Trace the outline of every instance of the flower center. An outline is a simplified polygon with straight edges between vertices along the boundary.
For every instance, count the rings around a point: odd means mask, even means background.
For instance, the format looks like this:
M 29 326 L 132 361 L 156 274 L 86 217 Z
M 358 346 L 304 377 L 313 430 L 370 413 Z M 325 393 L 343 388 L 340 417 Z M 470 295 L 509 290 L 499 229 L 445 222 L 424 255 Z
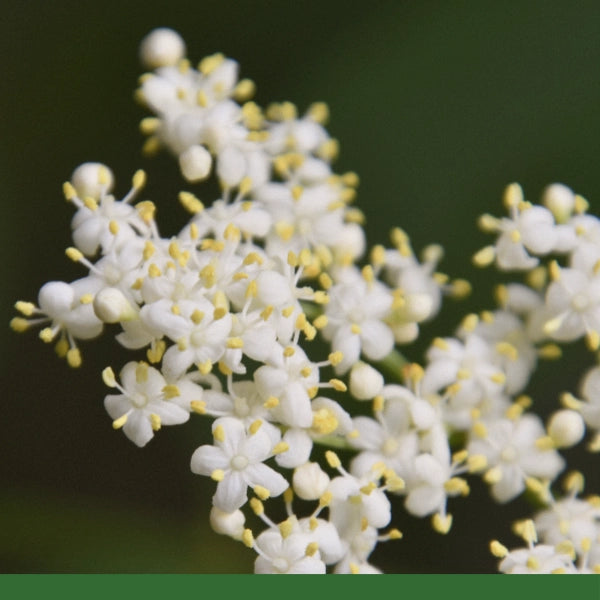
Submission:
M 146 395 L 139 392 L 135 392 L 131 397 L 131 401 L 133 405 L 137 408 L 142 408 L 146 406 L 148 402 L 148 399 Z
M 280 557 L 273 559 L 272 565 L 274 570 L 280 573 L 285 573 L 289 570 L 289 565 L 288 561 L 284 558 Z
M 231 459 L 230 464 L 232 469 L 240 471 L 245 469 L 248 466 L 249 462 L 246 456 L 240 455 L 236 455 Z
M 204 333 L 202 329 L 195 329 L 190 336 L 190 341 L 193 346 L 198 347 L 202 347 L 205 343 L 204 337 Z
M 516 449 L 512 446 L 508 446 L 502 451 L 501 456 L 502 461 L 507 462 L 512 462 L 516 461 L 518 457 L 518 453 Z
M 387 456 L 391 456 L 395 454 L 397 450 L 399 445 L 397 440 L 393 438 L 388 438 L 384 443 L 382 447 L 383 454 Z
M 571 302 L 572 307 L 575 311 L 582 312 L 588 308 L 589 304 L 589 300 L 587 296 L 583 293 L 579 293 L 574 296 Z

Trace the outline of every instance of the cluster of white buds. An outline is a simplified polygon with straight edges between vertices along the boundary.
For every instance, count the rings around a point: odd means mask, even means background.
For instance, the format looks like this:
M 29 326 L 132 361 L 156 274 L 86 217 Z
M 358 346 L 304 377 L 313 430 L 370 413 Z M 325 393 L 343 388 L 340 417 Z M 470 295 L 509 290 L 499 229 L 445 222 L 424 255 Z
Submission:
M 116 374 L 109 365 L 102 372 L 103 383 L 117 391 L 103 400 L 113 425 L 138 446 L 145 446 L 163 426 L 183 424 L 196 415 L 212 418 L 212 442 L 198 446 L 191 458 L 191 472 L 213 479 L 207 485 L 214 493 L 210 522 L 214 529 L 255 550 L 257 573 L 376 573 L 368 559 L 378 542 L 403 537 L 392 524 L 390 495 L 402 495 L 407 512 L 419 517 L 431 515 L 433 529 L 446 535 L 453 524 L 448 499 L 469 494 L 468 476 L 481 474 L 496 501 L 507 502 L 529 488 L 550 501 L 548 512 L 537 516 L 538 528 L 560 551 L 536 545 L 532 525 L 522 526 L 530 549 L 510 553 L 494 541 L 493 553 L 504 558 L 500 571 L 538 570 L 590 572 L 600 561 L 597 502 L 568 497 L 555 501 L 548 490 L 566 465 L 558 450 L 580 443 L 588 429 L 597 432 L 589 447 L 600 450 L 600 367 L 587 374 L 580 399 L 564 393 L 563 406 L 546 424 L 532 411 L 525 390 L 539 358 L 560 358 L 558 343 L 584 337 L 592 350 L 600 348 L 600 221 L 586 214 L 587 203 L 562 185 L 548 188 L 541 207 L 526 203 L 516 183 L 506 190 L 510 218 L 481 217 L 482 227 L 499 233 L 498 242 L 475 255 L 476 264 L 529 270 L 529 285 L 515 283 L 498 288 L 499 309 L 466 316 L 454 337 L 434 338 L 423 366 L 405 360 L 396 348 L 417 340 L 420 324 L 436 316 L 445 295 L 461 298 L 471 291 L 468 282 L 436 272 L 443 250 L 432 244 L 417 258 L 403 229 L 392 229 L 390 248 L 377 245 L 367 254 L 362 212 L 353 206 L 358 180 L 356 173 L 335 174 L 331 165 L 339 145 L 325 130 L 328 108 L 316 102 L 301 116 L 289 101 L 262 108 L 251 100 L 255 85 L 248 79 L 238 80 L 238 63 L 218 53 L 203 59 L 195 69 L 185 57 L 185 44 L 176 32 L 159 28 L 142 40 L 141 59 L 152 72 L 141 77 L 137 97 L 154 115 L 142 120 L 146 155 L 163 147 L 176 156 L 184 179 L 190 185 L 212 178 L 220 185 L 221 196 L 206 205 L 191 190 L 179 191 L 178 200 L 192 216 L 177 236 L 161 237 L 151 200 L 136 201 L 147 179 L 143 170 L 134 173 L 131 190 L 119 201 L 113 194 L 114 178 L 108 167 L 94 162 L 78 166 L 64 187 L 65 198 L 74 205 L 73 244 L 65 253 L 86 270 L 83 277 L 71 283 L 52 281 L 41 287 L 37 304 L 20 301 L 11 324 L 16 332 L 44 323 L 40 336 L 75 368 L 82 364 L 78 340 L 94 339 L 108 323 L 118 327 L 117 342 L 139 355 Z M 266 501 L 284 502 L 287 520 L 276 524 L 265 515 Z M 354 451 L 347 466 L 331 448 L 320 465 L 313 444 Z M 245 526 L 248 508 L 266 525 L 258 535 Z M 306 515 L 293 512 L 294 495 L 317 506 Z M 562 554 L 567 540 L 581 558 L 577 566 Z M 539 255 L 553 258 L 547 267 L 540 266 Z

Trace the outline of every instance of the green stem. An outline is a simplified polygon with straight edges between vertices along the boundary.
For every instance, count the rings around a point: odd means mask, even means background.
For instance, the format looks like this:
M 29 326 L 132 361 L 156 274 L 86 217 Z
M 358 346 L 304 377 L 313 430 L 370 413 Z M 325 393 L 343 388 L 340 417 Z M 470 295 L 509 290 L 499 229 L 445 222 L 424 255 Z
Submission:
M 398 350 L 394 349 L 381 361 L 376 364 L 377 368 L 389 376 L 394 380 L 398 382 L 402 382 L 402 374 L 401 372 L 403 367 L 411 362 L 401 353 Z

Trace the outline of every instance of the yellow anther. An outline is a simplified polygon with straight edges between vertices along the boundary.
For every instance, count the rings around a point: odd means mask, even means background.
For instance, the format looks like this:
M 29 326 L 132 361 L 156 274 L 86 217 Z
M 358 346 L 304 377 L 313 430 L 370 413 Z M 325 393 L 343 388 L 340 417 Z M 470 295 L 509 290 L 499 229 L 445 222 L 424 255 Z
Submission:
M 282 309 L 281 313 L 285 318 L 289 318 L 293 313 L 295 309 L 295 307 L 294 306 L 290 306 L 283 309 Z
M 498 558 L 503 558 L 508 555 L 509 552 L 507 548 L 498 541 L 493 539 L 490 543 L 489 549 L 492 555 Z
M 313 260 L 312 252 L 307 248 L 303 248 L 300 252 L 298 256 L 298 261 L 299 265 L 305 268 L 310 266 Z
M 350 328 L 352 334 L 356 335 L 360 335 L 361 333 L 361 328 L 358 324 L 354 323 L 353 323 Z
M 198 369 L 202 375 L 206 375 L 210 373 L 212 370 L 213 365 L 211 361 L 208 359 L 203 363 L 199 363 L 201 364 L 197 365 Z
M 291 535 L 293 531 L 294 527 L 294 523 L 291 519 L 287 519 L 279 524 L 278 527 L 281 535 L 284 540 Z
M 219 482 L 223 480 L 225 476 L 224 470 L 220 469 L 214 469 L 211 473 L 210 475 L 211 479 L 217 482 Z
M 518 352 L 516 348 L 511 344 L 507 342 L 498 342 L 495 347 L 497 352 L 502 355 L 507 357 L 509 360 L 514 361 L 518 359 Z
M 306 316 L 304 313 L 300 313 L 297 317 L 296 319 L 295 326 L 296 329 L 301 330 L 306 326 L 307 321 Z
M 257 297 L 258 293 L 258 285 L 255 279 L 247 285 L 245 293 L 245 297 L 246 299 L 253 298 Z
M 452 453 L 452 463 L 455 464 L 459 464 L 463 463 L 467 460 L 468 456 L 468 451 L 465 449 Z
M 581 214 L 586 212 L 589 208 L 589 202 L 583 197 L 579 195 L 575 195 L 574 202 L 575 200 L 575 211 L 577 214 Z
M 173 304 L 171 307 L 171 313 L 178 316 L 179 314 L 180 316 L 181 312 L 180 308 L 177 304 Z
M 146 362 L 140 361 L 136 366 L 135 372 L 136 382 L 138 384 L 142 384 L 148 382 L 149 366 Z M 164 388 L 163 391 L 164 394 Z
M 148 273 L 151 278 L 156 278 L 161 276 L 162 272 L 158 266 L 154 263 L 153 263 L 149 266 L 148 271 Z
M 339 422 L 335 414 L 330 410 L 324 408 L 314 412 L 312 424 L 312 429 L 319 435 L 327 435 L 333 433 L 338 428 Z
M 593 330 L 589 330 L 585 336 L 585 340 L 587 348 L 591 351 L 597 351 L 600 347 L 600 335 L 597 331 Z
M 272 305 L 268 305 L 263 311 L 261 311 L 260 316 L 265 322 L 269 319 L 273 312 L 274 308 Z
M 362 494 L 369 495 L 377 488 L 376 484 L 373 482 L 369 482 L 369 483 L 361 487 L 360 490 Z
M 204 312 L 199 310 L 200 309 L 195 309 L 192 313 L 190 317 L 190 318 L 195 325 L 200 324 L 204 317 L 205 317 L 205 313 Z
M 330 467 L 334 469 L 339 469 L 341 466 L 341 462 L 338 456 L 335 452 L 329 450 L 325 452 L 325 457 Z
M 271 396 L 264 402 L 263 406 L 264 408 L 271 409 L 276 407 L 280 404 L 279 399 L 273 396 Z
M 512 404 L 506 409 L 505 414 L 506 418 L 514 421 L 518 419 L 522 414 L 524 410 L 522 406 L 517 403 Z
M 112 388 L 116 387 L 117 384 L 115 375 L 113 370 L 110 366 L 105 368 L 102 372 L 102 378 L 105 385 Z
M 239 81 L 235 87 L 233 91 L 233 96 L 236 101 L 240 102 L 244 102 L 250 99 L 254 95 L 256 88 L 255 83 L 251 80 L 246 78 Z
M 556 281 L 560 280 L 561 269 L 557 261 L 555 260 L 554 260 L 549 263 L 548 270 L 549 274 L 552 281 Z
M 463 496 L 467 496 L 469 494 L 470 490 L 468 483 L 463 479 L 459 477 L 452 477 L 444 483 L 444 487 L 445 491 L 452 495 L 459 494 Z
M 78 262 L 83 259 L 83 253 L 76 248 L 72 247 L 70 247 L 66 249 L 65 253 L 69 259 L 73 261 L 74 262 Z
M 521 234 L 518 229 L 513 229 L 510 233 L 510 238 L 513 243 L 519 243 L 521 240 Z
M 287 346 L 283 351 L 283 355 L 286 357 L 290 357 L 294 355 L 295 353 L 295 348 L 292 346 Z
M 268 489 L 260 485 L 257 485 L 253 487 L 253 491 L 259 499 L 265 501 L 270 497 L 270 493 Z
M 317 150 L 317 155 L 321 158 L 326 161 L 332 161 L 338 156 L 339 152 L 339 142 L 334 138 L 328 140 L 321 144 Z
M 21 301 L 17 301 L 14 306 L 17 311 L 26 316 L 31 316 L 34 312 L 36 308 L 34 304 L 30 302 Z
M 538 450 L 545 451 L 549 451 L 555 449 L 555 444 L 553 440 L 550 436 L 544 436 L 535 440 L 535 445 Z
M 65 358 L 69 349 L 69 344 L 66 338 L 62 337 L 62 338 L 58 340 L 55 346 L 55 351 L 60 358 Z
M 370 265 L 366 265 L 362 268 L 361 272 L 362 276 L 366 282 L 370 283 L 374 281 L 375 278 L 372 266 Z
M 223 426 L 220 424 L 214 428 L 213 432 L 213 436 L 215 440 L 216 441 L 221 442 L 221 443 L 225 441 L 225 432 Z
M 190 402 L 190 407 L 193 412 L 197 414 L 203 415 L 206 414 L 206 402 L 204 401 L 198 400 L 194 400 Z
M 147 135 L 151 135 L 157 132 L 161 125 L 160 119 L 153 117 L 148 117 L 141 120 L 139 127 L 142 134 Z
M 213 312 L 213 317 L 214 321 L 222 319 L 224 316 L 228 314 L 228 312 L 226 308 L 221 307 L 217 307 Z
M 142 189 L 145 185 L 147 180 L 147 176 L 144 170 L 140 169 L 135 172 L 132 181 L 133 188 L 137 190 Z
M 324 328 L 327 324 L 328 320 L 327 316 L 323 314 L 314 319 L 313 324 L 316 329 L 320 329 Z
M 312 374 L 312 370 L 311 367 L 307 366 L 305 367 L 303 367 L 300 371 L 301 376 L 304 377 L 308 377 Z
M 139 215 L 146 224 L 149 224 L 153 221 L 156 210 L 156 207 L 154 203 L 150 201 L 143 201 L 138 203 L 135 207 Z
M 558 345 L 549 343 L 539 348 L 537 352 L 539 357 L 543 359 L 550 360 L 556 360 L 561 358 L 562 354 L 562 349 Z
M 142 154 L 147 157 L 154 156 L 160 150 L 161 144 L 160 137 L 153 135 L 146 139 L 142 147 Z
M 502 372 L 498 372 L 496 373 L 491 375 L 490 378 L 491 381 L 497 384 L 502 385 L 506 382 L 506 375 Z
M 119 225 L 117 221 L 113 220 L 112 219 L 109 223 L 109 230 L 112 235 L 116 235 L 119 231 Z
M 495 256 L 495 248 L 492 246 L 487 246 L 478 251 L 473 257 L 473 262 L 476 266 L 481 267 L 486 267 L 490 265 L 494 262 Z
M 198 66 L 198 70 L 205 76 L 209 75 L 223 63 L 225 59 L 224 55 L 221 53 L 216 53 L 209 56 L 204 57 L 200 62 Z
M 192 214 L 196 214 L 201 212 L 204 210 L 204 206 L 202 202 L 193 194 L 189 192 L 184 191 L 180 192 L 178 197 L 180 202 L 185 209 Z
M 258 498 L 254 497 L 252 498 L 251 498 L 249 502 L 250 506 L 254 513 L 258 516 L 264 514 L 264 505 Z
M 342 206 L 355 200 L 356 196 L 356 190 L 351 188 L 343 188 L 339 194 L 340 201 L 342 202 Z M 360 222 L 355 219 L 360 219 L 361 223 L 364 222 L 364 214 L 358 209 L 354 208 L 347 211 L 345 216 L 347 222 Z
M 329 380 L 329 384 L 333 387 L 333 389 L 339 392 L 345 392 L 347 391 L 347 387 L 345 383 L 338 379 L 334 378 Z
M 373 401 L 372 408 L 373 412 L 382 412 L 384 408 L 385 402 L 385 401 L 384 397 L 380 395 L 376 395 L 373 399 Z
M 469 473 L 478 473 L 482 471 L 487 468 L 488 463 L 487 458 L 483 455 L 472 455 L 467 458 L 467 464 Z
M 251 435 L 253 435 L 259 430 L 263 423 L 262 420 L 258 419 L 254 421 L 253 421 L 249 427 L 249 431 Z
M 461 328 L 468 332 L 472 332 L 477 326 L 479 322 L 479 317 L 475 314 L 470 314 L 465 317 L 461 323 Z
M 442 534 L 446 534 L 450 531 L 452 524 L 452 515 L 450 514 L 443 515 L 437 512 L 432 518 L 432 525 L 435 531 Z
M 247 528 L 243 530 L 242 537 L 242 541 L 247 548 L 252 548 L 254 544 L 254 539 L 252 531 Z
M 239 349 L 243 348 L 244 344 L 243 340 L 241 338 L 235 337 L 233 338 L 229 338 L 227 341 L 227 348 L 234 349 Z
M 581 493 L 584 488 L 585 480 L 583 474 L 577 471 L 573 471 L 568 474 L 565 478 L 563 482 L 563 486 L 566 492 L 575 493 Z
M 343 354 L 340 350 L 333 352 L 328 355 L 328 359 L 332 366 L 336 366 L 340 364 L 342 362 L 343 358 Z
M 396 528 L 392 528 L 388 533 L 387 536 L 389 540 L 395 540 L 402 539 L 403 535 L 401 531 Z
M 433 340 L 432 345 L 437 348 L 443 351 L 447 351 L 449 349 L 449 345 L 445 339 L 441 338 L 438 337 Z
M 500 220 L 497 218 L 489 214 L 482 214 L 478 219 L 477 223 L 480 229 L 485 232 L 490 233 L 498 231 L 500 227 Z
M 463 368 L 462 368 L 457 371 L 457 378 L 463 380 L 469 379 L 472 377 L 472 373 L 469 369 Z
M 176 384 L 167 384 L 162 388 L 162 392 L 164 396 L 167 400 L 178 397 L 182 394 Z
M 81 354 L 78 348 L 72 348 L 67 351 L 66 355 L 66 359 L 69 366 L 73 368 L 77 368 L 81 366 L 82 362 Z
M 142 278 L 137 278 L 131 286 L 131 289 L 138 290 L 138 291 L 141 290 L 144 282 L 144 279 Z
M 505 187 L 503 198 L 503 203 L 505 207 L 509 209 L 517 206 L 524 201 L 523 192 L 521 186 L 517 183 L 512 183 Z
M 63 185 L 63 193 L 65 197 L 66 200 L 70 201 L 76 198 L 77 198 L 77 192 L 74 187 L 70 182 L 65 182 Z
M 333 494 L 330 491 L 326 491 L 319 499 L 319 505 L 320 507 L 324 507 L 329 506 L 333 498 Z
M 186 338 L 182 337 L 183 338 L 179 338 L 176 342 L 177 346 L 180 351 L 184 351 L 187 350 L 188 346 L 188 342 Z
M 96 211 L 98 208 L 98 204 L 96 200 L 94 198 L 90 197 L 86 197 L 84 198 L 83 199 L 83 203 L 85 207 L 92 211 Z
M 154 413 L 150 414 L 150 419 L 152 430 L 156 432 L 157 431 L 161 429 L 161 425 L 162 425 L 160 416 Z
M 159 340 L 161 341 L 156 342 L 155 346 L 148 349 L 146 354 L 148 359 L 151 363 L 157 363 L 161 360 L 164 353 L 166 349 L 166 342 L 163 340 Z
M 498 465 L 486 471 L 483 477 L 484 481 L 490 485 L 497 483 L 501 480 L 503 476 L 502 470 Z
M 317 542 L 310 542 L 307 546 L 305 552 L 305 556 L 310 557 L 314 556 L 318 551 L 319 547 Z
M 294 225 L 284 222 L 279 222 L 275 224 L 274 229 L 278 236 L 284 241 L 289 241 L 294 234 Z
M 323 291 L 315 291 L 314 294 L 313 299 L 315 303 L 324 305 L 328 303 L 329 303 L 329 296 Z
M 273 447 L 272 454 L 275 455 L 283 453 L 289 450 L 289 444 L 286 442 L 282 441 L 277 444 Z
M 120 417 L 112 422 L 112 425 L 113 429 L 117 430 L 121 428 L 126 424 L 129 415 L 125 414 Z
M 316 386 L 309 388 L 307 391 L 308 394 L 310 399 L 312 399 L 316 397 L 319 389 L 318 386 Z
M 252 179 L 248 176 L 243 177 L 238 186 L 238 189 L 241 196 L 245 196 L 250 193 L 252 189 L 253 183 Z

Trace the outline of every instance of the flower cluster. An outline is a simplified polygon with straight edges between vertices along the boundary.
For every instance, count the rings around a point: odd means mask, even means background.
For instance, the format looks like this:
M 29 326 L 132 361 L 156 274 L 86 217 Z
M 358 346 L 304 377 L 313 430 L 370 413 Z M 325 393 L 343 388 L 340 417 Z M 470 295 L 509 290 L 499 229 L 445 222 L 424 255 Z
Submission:
M 435 530 L 445 535 L 453 524 L 448 499 L 469 494 L 468 477 L 482 475 L 495 501 L 506 502 L 530 489 L 549 505 L 535 520 L 546 544 L 535 546 L 534 525 L 519 525 L 530 548 L 511 552 L 495 541 L 492 548 L 503 572 L 599 570 L 600 558 L 598 501 L 577 499 L 580 489 L 571 476 L 566 497 L 556 500 L 549 489 L 566 466 L 558 450 L 578 444 L 591 431 L 590 449 L 600 450 L 600 367 L 587 373 L 579 399 L 568 392 L 546 424 L 530 409 L 531 399 L 523 394 L 539 360 L 560 358 L 559 343 L 584 338 L 592 351 L 600 347 L 600 221 L 586 213 L 587 203 L 564 186 L 549 186 L 539 207 L 526 202 L 518 185 L 508 186 L 505 199 L 510 218 L 481 217 L 484 230 L 498 233 L 497 242 L 475 254 L 475 264 L 528 272 L 527 284 L 513 283 L 498 287 L 499 309 L 466 316 L 454 336 L 433 339 L 423 365 L 407 361 L 397 350 L 418 338 L 421 324 L 438 314 L 444 296 L 467 296 L 470 284 L 437 271 L 443 249 L 431 244 L 417 257 L 404 230 L 392 229 L 390 246 L 376 245 L 368 253 L 360 210 L 353 206 L 359 179 L 354 172 L 338 174 L 331 167 L 339 146 L 326 130 L 327 105 L 315 102 L 303 115 L 288 101 L 262 108 L 251 100 L 255 84 L 238 76 L 238 63 L 218 53 L 204 58 L 195 69 L 185 57 L 185 45 L 176 32 L 158 28 L 142 41 L 141 58 L 152 72 L 141 77 L 137 97 L 154 115 L 142 120 L 146 155 L 165 148 L 177 158 L 183 178 L 190 187 L 210 178 L 218 183 L 222 194 L 206 206 L 189 187 L 177 196 L 191 218 L 177 235 L 167 238 L 160 235 L 153 201 L 138 200 L 147 179 L 144 171 L 135 172 L 130 191 L 118 200 L 111 170 L 98 162 L 79 165 L 63 188 L 66 199 L 74 206 L 73 245 L 65 253 L 85 271 L 75 282 L 50 281 L 41 288 L 37 304 L 19 301 L 11 325 L 17 332 L 41 324 L 40 337 L 74 368 L 82 363 L 79 341 L 98 337 L 108 323 L 118 328 L 117 342 L 139 355 L 116 372 L 108 365 L 101 376 L 112 392 L 103 400 L 113 426 L 141 448 L 164 426 L 179 425 L 199 415 L 212 419 L 212 442 L 198 447 L 191 456 L 191 472 L 211 478 L 214 492 L 210 521 L 214 529 L 255 550 L 257 573 L 378 573 L 368 558 L 378 542 L 402 537 L 392 523 L 390 495 L 400 495 L 409 514 L 430 517 Z M 264 513 L 267 500 L 280 497 L 288 517 L 277 524 Z M 257 535 L 245 524 L 250 510 L 266 528 Z M 313 506 L 312 513 L 296 514 L 294 496 Z M 353 451 L 347 466 L 331 448 Z M 321 465 L 314 444 L 329 447 Z

